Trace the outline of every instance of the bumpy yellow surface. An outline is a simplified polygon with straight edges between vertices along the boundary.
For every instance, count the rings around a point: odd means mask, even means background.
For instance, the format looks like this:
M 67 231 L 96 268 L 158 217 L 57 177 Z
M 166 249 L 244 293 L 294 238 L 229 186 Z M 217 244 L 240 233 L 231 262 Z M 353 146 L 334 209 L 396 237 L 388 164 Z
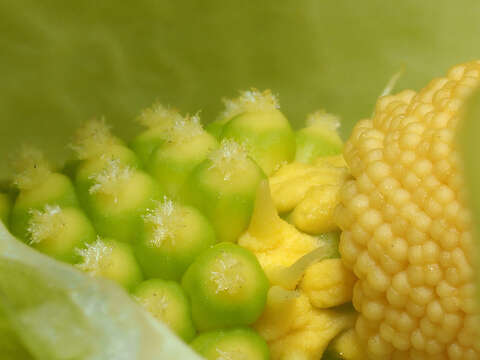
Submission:
M 273 271 L 280 267 L 287 267 L 291 265 L 302 256 L 312 251 L 319 246 L 319 240 L 312 236 L 303 233 L 297 230 L 294 226 L 283 220 L 278 216 L 270 195 L 268 185 L 263 190 L 260 186 L 256 200 L 255 207 L 251 222 L 247 231 L 238 239 L 238 244 L 253 252 L 256 256 L 270 280 L 272 279 L 271 275 Z
M 353 286 L 356 279 L 350 270 L 346 269 L 342 263 L 341 259 L 333 258 L 335 259 L 327 259 L 312 265 L 306 270 L 303 278 L 300 283 L 300 288 L 309 298 L 313 306 L 320 308 L 327 308 L 337 306 L 352 300 Z
M 285 291 L 278 287 L 272 287 L 269 292 L 265 311 L 254 326 L 261 336 L 265 338 L 269 346 L 272 359 L 288 359 L 319 360 L 331 340 L 342 331 L 353 326 L 356 315 L 354 312 L 326 309 L 317 309 L 313 307 L 306 295 L 300 292 Z
M 272 284 L 269 292 L 265 311 L 254 326 L 265 339 L 269 345 L 272 360 L 288 359 L 319 360 L 331 340 L 342 331 L 353 326 L 356 314 L 350 311 L 337 311 L 329 308 L 351 300 L 354 277 L 350 270 L 346 269 L 339 259 L 329 259 L 311 264 L 305 256 L 314 256 L 319 249 L 321 254 L 322 241 L 300 231 L 294 226 L 279 217 L 268 184 L 265 182 L 260 184 L 249 229 L 239 238 L 238 244 L 254 252 Z M 305 186 L 306 176 L 303 181 L 294 181 L 295 186 L 285 186 L 284 195 L 291 198 L 298 187 Z M 331 212 L 329 221 L 333 221 L 333 212 Z M 299 258 L 303 264 L 297 268 Z M 331 202 L 328 206 L 334 206 Z
M 322 157 L 314 160 L 312 164 L 307 164 L 296 162 L 285 165 L 276 172 L 270 179 L 272 195 L 277 210 L 281 213 L 291 212 L 288 219 L 301 231 L 311 234 L 318 234 L 336 230 L 337 227 L 333 220 L 333 212 L 339 201 L 339 194 L 341 186 L 348 176 L 348 172 L 343 156 Z
M 479 313 L 475 306 L 472 257 L 473 251 L 470 214 L 465 204 L 464 188 L 454 136 L 459 118 L 459 110 L 468 94 L 478 85 L 480 77 L 480 60 L 453 67 L 446 77 L 434 80 L 420 92 L 404 91 L 396 95 L 381 97 L 377 103 L 373 118 L 359 122 L 345 146 L 344 155 L 354 179 L 346 183 L 341 192 L 341 204 L 337 209 L 336 220 L 342 230 L 340 249 L 344 262 L 359 278 L 355 286 L 353 300 L 355 308 L 361 313 L 356 324 L 356 332 L 366 344 L 371 359 L 480 359 L 480 343 L 477 328 Z
M 366 360 L 366 355 L 364 351 L 359 342 L 358 336 L 354 329 L 350 329 L 345 331 L 332 341 L 329 347 L 334 350 L 336 354 L 340 355 L 342 359 L 347 360 Z

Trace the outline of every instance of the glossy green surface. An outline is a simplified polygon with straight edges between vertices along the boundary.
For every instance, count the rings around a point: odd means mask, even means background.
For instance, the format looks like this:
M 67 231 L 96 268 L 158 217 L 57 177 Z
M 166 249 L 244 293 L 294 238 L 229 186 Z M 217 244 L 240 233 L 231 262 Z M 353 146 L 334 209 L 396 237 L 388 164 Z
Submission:
M 269 176 L 283 164 L 292 161 L 295 155 L 295 136 L 288 121 L 280 111 L 276 110 L 265 111 L 247 112 L 234 117 L 223 127 L 221 137 L 228 139 L 233 139 L 240 144 L 245 144 L 250 156 L 262 169 Z
M 205 214 L 213 226 L 218 241 L 225 241 L 236 242 L 241 234 L 247 229 L 253 210 L 257 187 L 261 180 L 266 177 L 258 165 L 248 158 L 248 167 L 244 168 L 234 168 L 232 171 L 232 176 L 226 180 L 223 174 L 215 168 L 211 160 L 207 159 L 196 167 L 188 180 L 182 193 L 182 198 L 188 203 L 196 207 Z
M 322 156 L 330 156 L 342 153 L 343 147 L 342 141 L 334 131 L 319 131 L 313 127 L 307 127 L 295 132 L 296 144 L 295 161 L 306 163 L 309 163 L 316 158 Z
M 37 242 L 28 243 L 33 247 L 39 251 L 56 259 L 70 263 L 75 263 L 79 260 L 78 251 L 79 248 L 84 248 L 86 244 L 94 242 L 96 238 L 97 234 L 90 221 L 80 208 L 68 207 L 60 210 L 60 219 L 56 225 L 55 230 L 50 230 L 48 236 L 44 236 Z M 35 229 L 29 232 L 31 239 Z M 32 222 L 30 222 L 29 226 L 32 226 Z
M 208 154 L 218 146 L 216 139 L 206 131 L 186 141 L 169 143 L 168 142 L 157 147 L 152 153 L 147 163 L 147 168 L 152 175 L 165 192 L 167 196 L 173 197 L 177 197 L 184 184 L 196 166 L 207 158 Z
M 22 239 L 28 239 L 29 236 L 27 230 L 29 221 L 31 217 L 31 209 L 42 210 L 45 205 L 52 204 L 60 206 L 79 206 L 74 187 L 70 179 L 64 175 L 59 173 L 51 173 L 44 181 L 30 189 L 22 190 L 16 198 L 10 216 L 10 226 L 12 233 Z
M 150 279 L 139 284 L 132 292 L 132 294 L 138 302 L 158 320 L 164 323 L 181 338 L 186 342 L 190 342 L 194 337 L 196 333 L 191 317 L 190 304 L 185 292 L 177 282 L 160 280 L 161 279 Z
M 114 186 L 112 192 L 103 193 L 101 189 L 97 192 L 91 192 L 92 187 L 79 187 L 79 196 L 80 200 L 91 220 L 95 228 L 101 236 L 110 237 L 123 242 L 134 243 L 138 240 L 139 234 L 143 225 L 143 221 L 141 217 L 148 207 L 152 205 L 153 201 L 160 198 L 159 188 L 157 183 L 150 176 L 144 172 L 139 170 L 131 170 L 131 178 Z
M 197 330 L 202 331 L 218 329 L 235 326 L 249 325 L 256 321 L 261 314 L 265 305 L 269 284 L 265 274 L 256 257 L 249 251 L 237 245 L 230 243 L 219 243 L 200 254 L 187 270 L 182 279 L 182 285 L 190 299 L 192 306 L 192 317 Z
M 220 358 L 236 358 L 254 360 L 267 360 L 270 358 L 267 344 L 263 338 L 253 330 L 249 328 L 233 328 L 233 329 L 213 331 L 202 333 L 193 340 L 191 344 L 192 348 L 208 360 L 216 360 Z
M 211 225 L 204 215 L 195 208 L 176 204 L 175 206 L 178 210 L 177 219 L 165 218 L 165 223 L 174 223 L 171 229 L 152 226 L 152 224 L 144 221 L 139 241 L 135 248 L 136 256 L 147 278 L 159 278 L 169 280 L 180 280 L 185 271 L 198 255 L 216 242 L 215 234 Z M 161 238 L 156 238 L 158 230 L 168 232 L 168 235 Z

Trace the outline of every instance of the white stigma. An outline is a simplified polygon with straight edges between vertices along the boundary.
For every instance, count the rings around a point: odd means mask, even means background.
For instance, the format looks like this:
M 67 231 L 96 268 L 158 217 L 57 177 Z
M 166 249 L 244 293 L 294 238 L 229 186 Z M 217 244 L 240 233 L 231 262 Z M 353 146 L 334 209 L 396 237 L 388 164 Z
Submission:
M 51 166 L 45 157 L 42 151 L 32 146 L 25 145 L 21 147 L 19 152 L 12 157 L 11 164 L 16 174 L 14 175 L 13 182 L 19 189 L 30 189 L 37 185 L 46 179 L 48 175 L 52 173 Z
M 175 236 L 176 230 L 180 224 L 179 223 L 182 219 L 178 205 L 166 197 L 164 197 L 163 201 L 159 203 L 154 209 L 147 209 L 146 213 L 142 217 L 145 223 L 151 225 L 153 229 L 153 236 L 147 240 L 150 247 L 161 247 L 168 238 L 171 244 L 175 246 Z
M 248 153 L 245 144 L 240 144 L 231 139 L 223 139 L 221 142 L 220 147 L 209 154 L 209 159 L 213 162 L 209 169 L 216 168 L 222 173 L 224 181 L 229 181 L 234 175 L 239 173 L 246 164 L 248 157 Z
M 216 347 L 216 351 L 217 355 L 216 360 L 248 360 L 245 354 L 245 353 L 237 351 L 233 352 L 230 352 L 222 350 Z
M 276 96 L 272 94 L 270 90 L 266 90 L 262 92 L 254 88 L 241 92 L 239 97 L 235 99 L 224 99 L 225 110 L 220 114 L 220 119 L 229 119 L 244 112 L 255 111 L 265 111 L 280 108 L 278 100 Z
M 94 119 L 86 122 L 76 131 L 74 142 L 69 146 L 76 154 L 78 159 L 82 160 L 90 158 L 99 154 L 103 151 L 111 146 L 119 143 L 119 141 L 111 132 L 110 126 L 106 122 L 103 118 L 99 120 Z
M 27 230 L 31 237 L 30 244 L 34 244 L 39 243 L 48 238 L 52 236 L 59 231 L 61 227 L 65 226 L 62 215 L 62 211 L 59 205 L 52 205 L 46 204 L 43 210 L 38 210 L 34 209 L 30 210 L 31 217 L 28 224 Z
M 130 166 L 121 164 L 119 159 L 112 159 L 107 161 L 107 165 L 104 170 L 98 173 L 94 174 L 89 177 L 94 183 L 89 189 L 89 194 L 101 193 L 110 195 L 116 195 L 118 191 L 118 187 L 131 178 L 132 174 L 132 169 Z M 119 201 L 116 196 L 115 196 L 115 202 Z
M 197 114 L 183 118 L 180 118 L 174 121 L 171 127 L 167 129 L 166 136 L 166 141 L 173 143 L 184 143 L 189 141 L 193 138 L 205 133 L 199 117 L 198 112 Z
M 335 115 L 328 113 L 323 110 L 319 110 L 307 116 L 306 125 L 309 126 L 317 126 L 326 128 L 331 131 L 335 131 L 339 128 L 341 123 L 339 117 Z
M 108 261 L 106 261 L 113 251 L 113 247 L 111 245 L 107 245 L 99 236 L 93 244 L 87 244 L 85 249 L 76 249 L 77 254 L 82 258 L 82 263 L 75 265 L 80 269 L 84 271 L 93 275 L 99 275 L 101 272 L 101 270 L 108 266 Z
M 210 279 L 214 282 L 216 286 L 215 293 L 226 292 L 230 293 L 235 291 L 238 286 L 244 283 L 244 278 L 238 273 L 237 269 L 240 264 L 232 255 L 226 253 L 222 253 L 216 260 L 216 264 L 215 264 L 219 271 L 211 271 L 211 275 Z
M 159 103 L 157 103 L 152 106 L 144 110 L 137 119 L 138 123 L 148 128 L 154 128 L 161 127 L 167 129 L 171 127 L 177 121 L 183 119 L 178 110 L 165 106 Z
M 157 292 L 155 292 L 150 296 L 142 297 L 138 296 L 134 296 L 135 300 L 145 308 L 150 311 L 159 312 L 161 313 L 161 317 L 164 317 L 168 313 L 169 301 L 167 296 L 163 292 L 161 295 Z

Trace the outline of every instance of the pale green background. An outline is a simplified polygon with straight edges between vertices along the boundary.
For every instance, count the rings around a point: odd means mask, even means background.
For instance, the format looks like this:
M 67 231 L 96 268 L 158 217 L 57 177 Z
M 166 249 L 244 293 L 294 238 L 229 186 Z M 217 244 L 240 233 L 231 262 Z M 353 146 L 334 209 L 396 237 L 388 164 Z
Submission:
M 308 0 L 262 1 L 194 0 L 78 1 L 0 0 L 0 177 L 5 177 L 7 156 L 23 141 L 43 146 L 55 159 L 64 159 L 68 154 L 66 143 L 82 120 L 103 115 L 114 125 L 118 134 L 128 139 L 139 128 L 130 121 L 140 110 L 157 99 L 187 112 L 201 110 L 205 122 L 214 118 L 222 106 L 220 99 L 225 96 L 234 96 L 238 90 L 250 87 L 269 88 L 279 94 L 282 109 L 297 127 L 301 124 L 306 113 L 321 107 L 341 115 L 344 121 L 343 134 L 347 134 L 355 121 L 371 113 L 375 99 L 391 75 L 404 64 L 407 70 L 397 88 L 421 88 L 430 77 L 441 75 L 453 64 L 480 57 L 480 1 L 476 0 L 374 0 L 368 1 L 338 0 L 332 1 Z

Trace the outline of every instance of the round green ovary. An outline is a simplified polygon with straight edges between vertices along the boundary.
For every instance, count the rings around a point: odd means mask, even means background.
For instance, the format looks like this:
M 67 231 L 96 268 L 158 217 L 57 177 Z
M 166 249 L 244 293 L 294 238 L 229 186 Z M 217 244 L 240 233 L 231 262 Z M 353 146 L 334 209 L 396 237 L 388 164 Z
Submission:
M 186 141 L 166 143 L 155 150 L 150 158 L 148 167 L 150 172 L 163 188 L 168 196 L 176 196 L 183 185 L 194 168 L 207 157 L 210 152 L 218 146 L 216 139 L 210 134 L 204 132 Z
M 191 203 L 202 211 L 212 223 L 219 241 L 224 241 L 235 242 L 240 235 L 245 231 L 248 226 L 253 208 L 257 186 L 265 176 L 260 168 L 251 159 L 247 159 L 240 168 L 234 164 L 228 177 L 218 168 L 214 166 L 211 160 L 206 160 L 195 169 L 187 183 L 186 201 Z
M 256 332 L 249 328 L 237 328 L 237 329 L 213 331 L 201 334 L 192 341 L 191 345 L 195 351 L 204 357 L 208 360 L 216 360 L 220 359 L 231 360 L 269 360 L 269 349 L 264 339 L 259 336 Z
M 187 342 L 191 341 L 195 334 L 195 329 L 192 322 L 189 302 L 183 290 L 179 284 L 175 282 L 156 279 L 152 279 L 143 282 L 135 288 L 132 294 L 141 305 L 157 319 L 165 324 L 180 337 Z
M 156 148 L 162 145 L 165 141 L 165 135 L 166 131 L 165 127 L 154 127 L 156 128 L 149 129 L 143 132 L 136 137 L 131 141 L 130 146 L 140 159 L 144 166 L 147 166 L 149 160 L 152 154 Z
M 111 161 L 117 161 L 121 164 L 136 169 L 140 167 L 139 161 L 135 153 L 127 147 L 120 145 L 113 145 L 105 150 L 105 152 L 97 156 L 82 161 L 77 165 L 75 174 L 75 181 L 77 185 L 87 186 L 90 186 L 92 182 L 91 177 L 105 169 Z
M 266 111 L 250 112 L 244 113 L 235 117 L 228 122 L 223 129 L 222 134 L 222 138 L 234 138 L 238 143 L 243 143 L 247 146 L 250 155 L 259 165 L 267 175 L 271 174 L 283 164 L 292 161 L 295 155 L 295 139 L 294 134 L 287 120 L 280 111 L 276 110 Z
M 255 256 L 247 250 L 237 245 L 229 243 L 220 243 L 202 253 L 187 270 L 182 280 L 182 284 L 192 302 L 192 315 L 196 328 L 201 331 L 233 326 L 246 325 L 253 323 L 260 315 L 264 308 L 268 286 L 268 281 Z
M 79 251 L 81 259 L 77 265 L 82 270 L 94 276 L 100 276 L 114 281 L 129 290 L 142 281 L 142 274 L 139 266 L 134 256 L 132 248 L 127 244 L 110 239 L 98 239 L 93 244 L 87 244 L 86 248 Z
M 29 234 L 27 230 L 32 210 L 41 210 L 46 204 L 55 204 L 62 207 L 75 207 L 79 205 L 73 185 L 68 177 L 62 174 L 56 173 L 50 173 L 45 180 L 33 188 L 21 190 L 15 201 L 10 218 L 10 226 L 13 234 L 22 239 L 28 239 Z
M 142 223 L 141 214 L 152 204 L 152 200 L 159 198 L 159 190 L 157 185 L 153 179 L 148 175 L 140 171 L 132 170 L 131 175 L 125 180 L 112 185 L 110 191 L 105 192 L 100 188 L 98 192 L 89 191 L 86 195 L 85 201 L 92 221 L 96 229 L 101 236 L 110 237 L 120 241 L 129 242 L 135 242 L 142 228 Z
M 328 156 L 340 154 L 342 151 L 343 144 L 337 132 L 333 130 L 324 129 L 314 126 L 299 130 L 296 135 L 296 150 L 295 161 L 306 163 L 309 163 L 316 158 L 322 156 Z
M 156 209 L 151 210 L 144 218 L 144 228 L 141 239 L 136 248 L 136 256 L 147 278 L 154 277 L 171 280 L 179 280 L 187 268 L 200 253 L 215 243 L 215 233 L 209 222 L 199 211 L 192 207 L 180 205 L 166 200 Z
M 7 225 L 9 216 L 11 206 L 9 197 L 6 194 L 0 193 L 0 221 L 5 222 L 3 223 Z
M 48 207 L 42 211 L 36 211 L 31 219 L 29 223 L 30 243 L 34 248 L 59 260 L 71 263 L 75 263 L 80 259 L 76 249 L 82 248 L 86 243 L 92 243 L 95 239 L 96 233 L 87 217 L 77 208 L 72 208 Z
M 220 139 L 223 129 L 224 125 L 231 119 L 224 119 L 220 120 L 216 120 L 209 123 L 205 126 L 205 130 L 216 138 Z

